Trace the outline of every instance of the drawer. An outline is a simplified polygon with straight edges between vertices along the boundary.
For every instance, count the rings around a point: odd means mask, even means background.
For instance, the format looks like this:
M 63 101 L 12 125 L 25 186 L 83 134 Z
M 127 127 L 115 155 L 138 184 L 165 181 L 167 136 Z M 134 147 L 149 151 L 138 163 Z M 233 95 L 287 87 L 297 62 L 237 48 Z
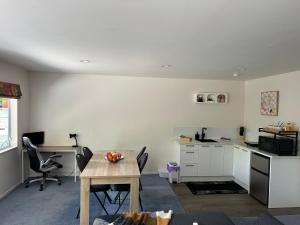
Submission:
M 181 164 L 180 167 L 181 165 L 180 170 L 180 176 L 195 176 L 199 175 L 197 173 L 198 168 L 197 164 Z
M 198 149 L 192 149 L 194 148 L 186 150 L 181 150 L 180 155 L 180 162 L 183 163 L 198 163 Z
M 191 151 L 196 150 L 198 149 L 198 146 L 193 144 L 184 144 L 186 145 L 181 145 L 180 149 L 183 150 L 193 150 Z
M 269 158 L 262 155 L 256 153 L 252 153 L 251 156 L 251 167 L 264 173 L 268 175 L 269 173 L 270 164 L 270 160 Z

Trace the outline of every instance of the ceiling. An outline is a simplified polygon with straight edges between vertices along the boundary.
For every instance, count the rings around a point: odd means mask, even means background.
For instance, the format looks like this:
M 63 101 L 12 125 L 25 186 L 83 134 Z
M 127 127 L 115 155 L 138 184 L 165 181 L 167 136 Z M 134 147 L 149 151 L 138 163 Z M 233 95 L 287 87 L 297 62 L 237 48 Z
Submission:
M 33 0 L 0 0 L 0 59 L 20 65 L 32 71 L 137 76 L 181 78 L 234 79 L 244 80 L 293 71 L 300 70 L 300 0 L 200 0 L 53 0 L 49 1 Z M 89 59 L 91 63 L 80 63 L 85 59 Z M 238 78 L 233 78 L 233 73 L 241 74 Z M 165 68 L 161 65 L 172 65 Z

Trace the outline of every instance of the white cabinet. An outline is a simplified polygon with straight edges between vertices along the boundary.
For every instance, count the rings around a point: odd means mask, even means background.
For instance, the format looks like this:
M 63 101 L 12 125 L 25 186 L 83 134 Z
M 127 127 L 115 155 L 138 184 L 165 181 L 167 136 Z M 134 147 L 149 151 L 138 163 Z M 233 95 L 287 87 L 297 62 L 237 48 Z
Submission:
M 251 153 L 248 149 L 238 146 L 234 146 L 234 163 L 233 176 L 234 176 L 237 183 L 238 183 L 248 190 L 249 189 L 250 177 L 250 161 Z
M 233 176 L 233 165 L 234 153 L 233 149 L 231 145 L 226 145 L 224 148 L 224 153 L 223 168 L 223 172 L 224 176 Z
M 182 145 L 181 147 L 180 156 L 180 160 L 181 170 L 180 172 L 181 176 L 188 176 L 192 177 L 194 176 L 198 176 L 198 161 L 199 149 L 197 145 L 193 145 L 192 144 L 188 145 Z
M 188 163 L 197 164 L 198 162 L 198 153 L 199 155 L 198 147 L 193 145 L 188 145 L 183 147 L 180 153 L 180 157 L 181 163 Z
M 198 176 L 197 169 L 198 168 L 197 164 L 181 164 L 180 172 L 180 176 L 186 176 L 193 177 Z
M 233 151 L 232 146 L 215 143 L 206 144 L 192 145 L 194 144 L 181 145 L 180 156 L 180 162 L 181 168 L 180 177 L 213 177 L 232 176 L 233 160 Z
M 198 170 L 198 176 L 210 176 L 210 166 L 211 150 L 210 145 L 199 145 L 199 153 Z
M 223 176 L 224 174 L 223 170 L 224 160 L 224 146 L 222 145 L 211 145 L 210 149 L 211 147 L 210 153 L 211 151 L 210 158 L 210 170 L 209 175 L 212 176 Z

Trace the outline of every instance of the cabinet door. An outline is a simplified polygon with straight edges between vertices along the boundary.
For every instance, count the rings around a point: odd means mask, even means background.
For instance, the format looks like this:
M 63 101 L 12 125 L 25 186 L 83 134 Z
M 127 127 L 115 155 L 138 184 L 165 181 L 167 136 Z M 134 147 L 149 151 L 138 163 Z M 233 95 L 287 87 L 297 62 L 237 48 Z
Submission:
M 197 168 L 197 164 L 181 164 L 180 172 L 180 176 L 196 176 L 198 175 L 197 170 L 198 166 Z
M 222 145 L 213 145 L 211 146 L 210 167 L 210 175 L 213 176 L 223 176 L 224 154 L 224 146 Z
M 233 174 L 235 178 L 247 186 L 249 186 L 250 176 L 250 151 L 245 148 L 235 146 L 234 149 L 234 165 Z
M 198 165 L 198 176 L 209 176 L 211 175 L 210 166 L 211 153 L 211 149 L 210 145 L 201 145 L 199 146 Z
M 198 162 L 198 148 L 196 147 L 192 148 L 185 149 L 187 148 L 185 148 L 181 149 L 180 154 L 180 162 L 184 164 L 184 163 L 188 163 L 197 164 Z
M 250 158 L 251 156 L 250 151 L 245 148 L 241 148 L 241 163 L 242 161 L 241 168 L 240 181 L 241 181 L 248 186 L 249 186 L 250 182 Z
M 224 147 L 224 156 L 223 175 L 225 176 L 233 176 L 233 166 L 234 152 L 232 146 L 228 145 Z

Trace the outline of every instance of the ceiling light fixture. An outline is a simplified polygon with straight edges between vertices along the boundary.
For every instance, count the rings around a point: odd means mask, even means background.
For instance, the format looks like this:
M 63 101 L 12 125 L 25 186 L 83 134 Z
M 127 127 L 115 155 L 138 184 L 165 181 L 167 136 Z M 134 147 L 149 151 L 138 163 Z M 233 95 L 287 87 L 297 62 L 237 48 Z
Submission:
M 90 63 L 90 60 L 84 59 L 86 60 L 80 60 L 81 63 Z
M 233 76 L 236 77 L 240 76 L 240 74 L 236 73 L 234 73 Z
M 160 66 L 163 68 L 169 68 L 173 65 L 167 64 Z

